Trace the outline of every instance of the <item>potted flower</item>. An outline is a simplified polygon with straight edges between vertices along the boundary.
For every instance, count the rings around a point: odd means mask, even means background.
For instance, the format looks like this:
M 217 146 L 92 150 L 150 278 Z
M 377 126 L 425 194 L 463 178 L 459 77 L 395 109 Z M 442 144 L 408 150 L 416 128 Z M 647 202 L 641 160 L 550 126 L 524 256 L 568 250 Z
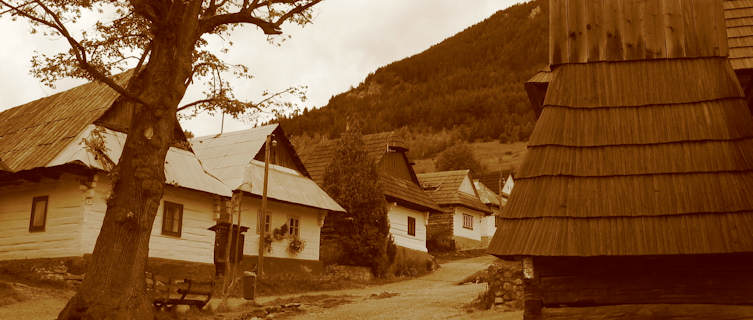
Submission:
M 291 239 L 289 243 L 288 250 L 290 253 L 295 255 L 300 253 L 304 250 L 305 246 L 305 241 L 301 240 L 298 236 L 291 238 Z

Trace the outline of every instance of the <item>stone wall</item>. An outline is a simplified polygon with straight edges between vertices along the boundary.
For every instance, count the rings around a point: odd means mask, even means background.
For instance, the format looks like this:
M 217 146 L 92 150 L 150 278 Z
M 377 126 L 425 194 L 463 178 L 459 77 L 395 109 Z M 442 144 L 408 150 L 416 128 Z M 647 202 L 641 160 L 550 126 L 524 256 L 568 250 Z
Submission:
M 524 299 L 524 293 L 522 261 L 499 261 L 488 268 L 480 281 L 485 281 L 488 285 L 487 289 L 479 298 L 480 306 L 486 309 L 494 308 L 502 308 L 506 310 L 522 310 Z

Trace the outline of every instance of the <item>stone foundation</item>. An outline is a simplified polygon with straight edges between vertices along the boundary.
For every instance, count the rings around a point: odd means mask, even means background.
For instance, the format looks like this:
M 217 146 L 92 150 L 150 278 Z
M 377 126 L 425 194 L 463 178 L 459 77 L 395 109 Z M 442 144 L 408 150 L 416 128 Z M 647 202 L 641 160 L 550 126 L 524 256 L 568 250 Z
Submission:
M 322 275 L 324 270 L 323 265 L 319 260 L 309 260 L 293 259 L 270 257 L 264 257 L 264 273 L 267 279 L 283 279 L 287 280 L 302 279 L 307 279 Z M 248 271 L 255 270 L 258 260 L 258 256 L 244 256 L 242 261 L 238 270 L 238 274 L 242 274 L 243 271 Z
M 487 309 L 494 307 L 500 307 L 509 310 L 522 310 L 524 303 L 524 287 L 522 266 L 522 262 L 518 261 L 501 261 L 490 266 L 485 272 L 483 279 L 488 285 L 487 289 L 479 298 L 481 306 Z

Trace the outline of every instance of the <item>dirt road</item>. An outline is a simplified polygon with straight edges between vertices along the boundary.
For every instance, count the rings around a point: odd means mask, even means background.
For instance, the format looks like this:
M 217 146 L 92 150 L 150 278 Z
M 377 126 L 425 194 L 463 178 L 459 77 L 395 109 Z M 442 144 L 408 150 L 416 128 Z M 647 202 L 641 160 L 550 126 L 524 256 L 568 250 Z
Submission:
M 328 295 L 342 295 L 352 302 L 329 308 L 319 307 L 313 307 L 307 308 L 305 313 L 291 317 L 291 319 L 492 319 L 515 320 L 522 319 L 522 312 L 509 312 L 503 313 L 499 310 L 467 312 L 465 306 L 486 289 L 486 284 L 476 284 L 456 285 L 459 281 L 472 274 L 489 266 L 496 258 L 489 256 L 483 256 L 443 264 L 439 270 L 429 275 L 411 280 L 361 289 L 342 290 L 327 292 Z

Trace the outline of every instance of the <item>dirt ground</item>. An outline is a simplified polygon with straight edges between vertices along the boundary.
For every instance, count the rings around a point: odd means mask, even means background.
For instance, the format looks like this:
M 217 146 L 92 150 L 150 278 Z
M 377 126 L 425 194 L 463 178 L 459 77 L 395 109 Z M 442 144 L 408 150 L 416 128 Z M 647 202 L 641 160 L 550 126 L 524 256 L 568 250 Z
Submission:
M 15 301 L 6 301 L 0 305 L 0 319 L 27 320 L 50 319 L 55 319 L 60 311 L 65 305 L 70 297 L 73 296 L 73 291 L 61 289 L 32 287 L 13 282 L 8 289 L 13 289 L 11 290 L 2 291 L 2 295 L 6 297 L 12 294 Z
M 331 307 L 308 304 L 304 302 L 302 306 L 304 312 L 284 317 L 288 319 L 492 319 L 515 320 L 522 319 L 522 312 L 503 312 L 499 309 L 486 311 L 468 311 L 467 305 L 482 292 L 486 289 L 486 284 L 474 284 L 456 285 L 464 278 L 489 266 L 496 258 L 489 256 L 472 258 L 444 263 L 439 270 L 426 276 L 411 280 L 360 289 L 341 290 L 325 292 L 330 297 L 341 296 L 346 302 Z M 261 299 L 261 303 L 268 303 L 274 299 Z
M 415 279 L 357 289 L 351 289 L 311 293 L 303 295 L 292 295 L 260 298 L 260 303 L 264 304 L 301 303 L 300 311 L 276 314 L 275 319 L 454 319 L 489 319 L 518 320 L 522 319 L 522 312 L 504 312 L 500 309 L 485 311 L 474 311 L 467 306 L 486 288 L 486 284 L 457 284 L 466 277 L 489 266 L 496 258 L 489 256 L 482 256 L 473 258 L 451 261 L 442 264 L 440 269 L 431 274 Z M 32 287 L 23 286 L 14 289 L 27 297 L 21 302 L 0 305 L 0 319 L 27 320 L 54 319 L 74 292 L 63 290 L 45 290 Z M 242 310 L 226 314 L 194 313 L 179 315 L 174 318 L 201 319 L 244 319 Z

